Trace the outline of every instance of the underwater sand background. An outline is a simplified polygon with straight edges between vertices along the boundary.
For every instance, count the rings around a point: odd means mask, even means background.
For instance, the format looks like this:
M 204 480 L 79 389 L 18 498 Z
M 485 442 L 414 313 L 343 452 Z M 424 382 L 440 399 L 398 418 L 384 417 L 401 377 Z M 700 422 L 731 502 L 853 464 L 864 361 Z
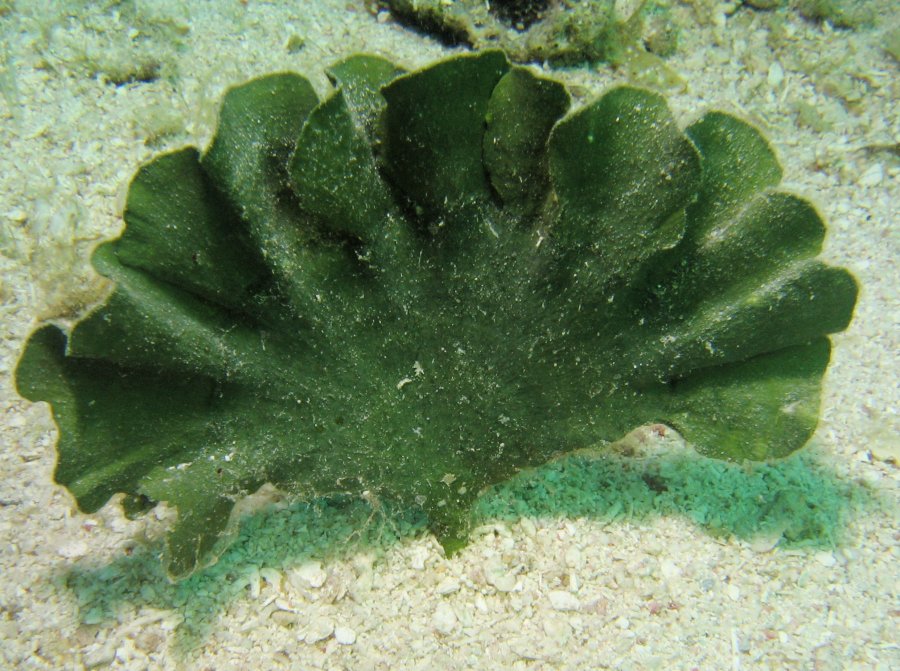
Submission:
M 471 545 L 448 560 L 415 517 L 374 501 L 285 502 L 272 492 L 259 495 L 270 504 L 246 518 L 236 543 L 215 566 L 174 587 L 165 580 L 157 556 L 165 514 L 127 522 L 113 503 L 91 517 L 76 513 L 67 492 L 52 484 L 55 432 L 46 405 L 25 403 L 13 390 L 12 371 L 23 341 L 38 318 L 75 316 L 104 291 L 86 259 L 92 245 L 119 232 L 123 188 L 139 164 L 162 150 L 208 143 L 224 88 L 258 74 L 287 69 L 307 74 L 321 95 L 329 89 L 322 67 L 357 50 L 375 52 L 414 68 L 453 51 L 396 24 L 387 13 L 376 19 L 357 1 L 0 2 L 0 432 L 0 667 L 14 669 L 638 669 L 900 669 L 898 638 L 898 317 L 900 82 L 897 61 L 880 48 L 889 30 L 900 27 L 896 2 L 872 2 L 878 21 L 850 32 L 810 23 L 790 11 L 760 12 L 712 2 L 672 7 L 681 29 L 679 52 L 668 61 L 686 83 L 667 97 L 683 125 L 711 107 L 733 111 L 760 124 L 783 160 L 786 187 L 813 200 L 830 224 L 824 256 L 853 270 L 863 287 L 855 319 L 847 333 L 836 336 L 817 435 L 803 454 L 784 463 L 744 469 L 699 459 L 675 437 L 639 432 L 607 456 L 581 455 L 551 465 L 485 496 Z M 625 76 L 602 65 L 559 73 L 584 100 Z

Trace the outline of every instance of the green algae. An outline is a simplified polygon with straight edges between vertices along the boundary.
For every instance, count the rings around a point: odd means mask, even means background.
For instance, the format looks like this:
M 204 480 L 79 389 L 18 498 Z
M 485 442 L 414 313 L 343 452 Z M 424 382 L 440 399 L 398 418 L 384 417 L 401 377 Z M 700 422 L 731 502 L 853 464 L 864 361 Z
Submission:
M 131 183 L 125 210 L 126 233 L 96 249 L 93 266 L 116 285 L 108 300 L 68 332 L 49 324 L 31 335 L 15 376 L 25 398 L 50 401 L 60 432 L 55 480 L 68 488 L 84 512 L 94 512 L 121 491 L 130 515 L 164 501 L 179 514 L 166 539 L 166 570 L 181 579 L 220 556 L 234 536 L 234 503 L 268 483 L 301 499 L 341 495 L 391 501 L 404 510 L 418 510 L 449 553 L 465 545 L 472 507 L 484 489 L 574 450 L 616 440 L 636 426 L 659 421 L 674 427 L 701 453 L 734 461 L 785 457 L 805 444 L 817 424 L 821 379 L 830 357 L 829 334 L 847 327 L 858 291 L 850 273 L 817 260 L 826 228 L 810 203 L 778 189 L 782 169 L 757 129 L 727 114 L 709 113 L 682 132 L 659 94 L 623 86 L 570 113 L 563 85 L 512 66 L 500 51 L 451 58 L 410 74 L 377 56 L 354 56 L 330 69 L 337 88 L 321 102 L 306 79 L 291 72 L 265 76 L 233 89 L 225 97 L 215 138 L 204 155 L 191 147 L 162 155 L 142 168 Z

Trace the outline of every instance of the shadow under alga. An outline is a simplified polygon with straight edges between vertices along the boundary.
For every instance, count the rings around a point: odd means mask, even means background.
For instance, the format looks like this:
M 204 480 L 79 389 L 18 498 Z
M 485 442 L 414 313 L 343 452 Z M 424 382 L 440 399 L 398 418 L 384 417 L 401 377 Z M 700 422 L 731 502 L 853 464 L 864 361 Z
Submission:
M 613 454 L 576 453 L 524 474 L 483 494 L 473 513 L 473 526 L 529 518 L 590 518 L 613 524 L 644 520 L 657 516 L 682 516 L 692 521 L 703 533 L 748 540 L 760 537 L 775 538 L 780 548 L 830 549 L 842 543 L 850 513 L 876 500 L 876 495 L 864 485 L 842 479 L 811 449 L 776 463 L 744 466 L 700 456 L 689 450 L 636 458 Z M 242 519 L 236 540 L 215 564 L 174 585 L 167 578 L 160 560 L 161 540 L 139 548 L 101 567 L 84 562 L 66 571 L 63 578 L 78 600 L 81 624 L 102 626 L 116 622 L 124 610 L 160 609 L 175 613 L 174 652 L 186 653 L 202 644 L 222 611 L 234 600 L 248 598 L 263 569 L 287 570 L 312 560 L 325 561 L 350 557 L 359 552 L 379 552 L 427 532 L 425 516 L 413 511 L 396 510 L 390 503 L 334 498 L 269 506 Z

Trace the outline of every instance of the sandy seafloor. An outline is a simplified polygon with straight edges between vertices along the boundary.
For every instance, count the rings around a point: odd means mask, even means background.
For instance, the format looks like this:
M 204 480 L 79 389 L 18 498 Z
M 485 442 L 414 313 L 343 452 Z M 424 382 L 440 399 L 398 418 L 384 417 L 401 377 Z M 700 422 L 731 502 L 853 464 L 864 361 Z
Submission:
M 449 560 L 412 519 L 385 518 L 377 503 L 275 504 L 246 521 L 241 537 L 216 566 L 174 587 L 163 577 L 157 557 L 162 523 L 154 516 L 128 523 L 113 503 L 90 517 L 76 512 L 67 492 L 52 483 L 55 431 L 46 406 L 21 400 L 10 375 L 25 337 L 39 318 L 73 316 L 103 290 L 85 259 L 92 245 L 119 232 L 122 188 L 139 164 L 164 149 L 207 144 L 224 88 L 258 74 L 287 69 L 307 73 L 321 95 L 328 90 L 322 67 L 357 50 L 374 51 L 413 68 L 450 51 L 351 0 L 85 3 L 22 0 L 0 3 L 0 222 L 0 431 L 0 667 L 7 669 L 596 669 L 900 669 L 897 549 L 898 255 L 900 196 L 898 64 L 879 47 L 889 29 L 898 27 L 896 6 L 875 2 L 876 24 L 849 31 L 809 23 L 791 12 L 764 13 L 709 2 L 700 22 L 690 5 L 674 6 L 682 27 L 679 51 L 668 61 L 686 83 L 668 97 L 682 124 L 711 108 L 735 111 L 762 126 L 785 164 L 785 187 L 811 199 L 831 224 L 824 255 L 854 271 L 863 286 L 854 322 L 838 337 L 826 380 L 820 428 L 802 455 L 784 464 L 742 469 L 698 459 L 675 439 L 637 435 L 635 457 L 579 458 L 555 464 L 489 496 L 470 546 Z M 625 76 L 604 66 L 561 73 L 583 99 Z

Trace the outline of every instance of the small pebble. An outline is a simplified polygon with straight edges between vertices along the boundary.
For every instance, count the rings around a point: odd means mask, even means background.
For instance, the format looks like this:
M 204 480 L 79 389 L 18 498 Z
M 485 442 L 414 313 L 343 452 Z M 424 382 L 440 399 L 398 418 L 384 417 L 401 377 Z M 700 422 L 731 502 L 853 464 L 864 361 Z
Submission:
M 513 591 L 516 585 L 516 577 L 511 574 L 505 574 L 500 576 L 495 577 L 492 584 L 499 592 L 506 593 Z
M 110 665 L 115 659 L 115 649 L 110 642 L 96 650 L 91 651 L 84 655 L 83 664 L 84 668 L 89 669 Z
M 767 80 L 768 83 L 771 87 L 776 88 L 784 81 L 784 72 L 782 66 L 777 62 L 773 62 L 768 69 Z
M 868 168 L 864 173 L 863 173 L 858 182 L 860 186 L 868 187 L 880 185 L 883 180 L 884 176 L 884 170 L 882 164 L 878 163 Z
M 260 576 L 276 590 L 280 591 L 282 582 L 282 573 L 276 569 L 270 568 L 263 568 L 259 570 Z
M 664 578 L 668 581 L 670 581 L 681 576 L 683 571 L 672 561 L 667 559 L 662 561 L 660 565 L 660 570 Z
M 283 599 L 277 598 L 274 603 L 279 610 L 291 612 L 295 612 L 295 610 L 291 604 L 287 601 Z
M 298 622 L 298 617 L 295 613 L 283 610 L 276 610 L 271 613 L 270 618 L 279 625 L 286 627 L 294 626 Z
M 441 595 L 447 595 L 455 592 L 460 589 L 460 584 L 454 577 L 447 577 L 436 586 L 435 591 Z
M 332 635 L 335 629 L 334 624 L 331 620 L 324 618 L 320 618 L 312 621 L 306 629 L 304 641 L 308 644 L 312 644 L 324 640 Z
M 782 532 L 772 532 L 765 534 L 760 534 L 749 541 L 749 546 L 752 551 L 758 553 L 766 553 L 772 551 L 782 539 Z
M 509 592 L 513 590 L 516 584 L 516 580 L 515 575 L 511 574 L 499 555 L 491 555 L 484 563 L 482 569 L 487 583 L 493 586 L 500 592 Z
M 74 559 L 87 555 L 89 550 L 86 542 L 78 540 L 60 546 L 57 551 L 59 555 L 68 559 Z
M 729 584 L 726 588 L 726 593 L 729 598 L 733 601 L 737 601 L 740 599 L 741 595 L 740 589 L 735 584 Z
M 832 567 L 836 565 L 837 561 L 833 553 L 831 552 L 819 552 L 814 555 L 814 557 L 822 566 L 827 567 Z
M 565 642 L 571 634 L 572 630 L 571 626 L 564 616 L 546 618 L 543 622 L 542 627 L 545 634 L 554 641 L 559 642 Z
M 582 552 L 576 547 L 570 547 L 565 554 L 565 561 L 567 566 L 571 568 L 579 568 L 582 564 Z
M 26 211 L 20 208 L 16 208 L 11 210 L 6 213 L 6 216 L 13 221 L 17 223 L 23 223 L 28 219 L 28 215 Z
M 580 609 L 580 602 L 574 595 L 569 592 L 560 590 L 554 590 L 549 593 L 548 597 L 553 608 L 558 611 L 574 611 Z
M 354 630 L 348 627 L 339 626 L 334 629 L 334 637 L 337 642 L 342 645 L 352 645 L 356 640 L 356 634 Z
M 533 521 L 527 518 L 522 518 L 519 523 L 519 525 L 523 533 L 530 538 L 534 538 L 537 530 L 535 525 Z
M 308 562 L 293 570 L 290 576 L 291 580 L 296 586 L 297 580 L 309 587 L 315 588 L 319 588 L 325 583 L 327 576 L 320 562 Z
M 453 631 L 457 623 L 457 617 L 451 606 L 447 603 L 439 603 L 436 609 L 432 621 L 434 629 L 443 634 L 448 635 Z
M 412 548 L 410 565 L 411 565 L 413 569 L 422 570 L 425 568 L 425 563 L 429 555 L 429 551 L 426 547 L 419 546 Z

